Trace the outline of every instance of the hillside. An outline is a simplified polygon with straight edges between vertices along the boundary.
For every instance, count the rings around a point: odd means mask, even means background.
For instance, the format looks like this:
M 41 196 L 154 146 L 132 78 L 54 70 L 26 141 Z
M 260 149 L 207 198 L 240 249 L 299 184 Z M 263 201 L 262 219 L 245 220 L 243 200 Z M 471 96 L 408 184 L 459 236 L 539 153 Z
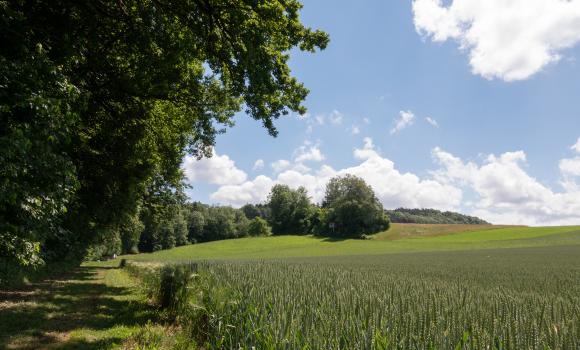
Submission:
M 389 216 L 392 223 L 398 223 L 434 224 L 458 224 L 481 225 L 490 225 L 490 223 L 477 217 L 462 214 L 455 212 L 447 211 L 443 212 L 435 209 L 413 209 L 400 208 L 393 210 L 386 210 L 386 212 Z
M 445 225 L 441 227 L 437 225 L 423 226 L 423 232 L 414 235 L 406 225 L 393 224 L 391 230 L 378 234 L 375 239 L 362 240 L 358 239 L 333 239 L 309 236 L 279 236 L 232 239 L 185 246 L 153 253 L 123 256 L 128 259 L 146 261 L 180 261 L 206 259 L 261 259 L 328 256 L 364 255 L 424 251 L 442 251 L 551 246 L 566 245 L 580 245 L 580 226 L 556 227 L 506 227 L 490 226 L 477 230 L 459 232 L 455 231 L 444 231 Z M 400 237 L 396 239 L 388 238 L 391 231 Z M 411 228 L 417 229 L 416 225 Z

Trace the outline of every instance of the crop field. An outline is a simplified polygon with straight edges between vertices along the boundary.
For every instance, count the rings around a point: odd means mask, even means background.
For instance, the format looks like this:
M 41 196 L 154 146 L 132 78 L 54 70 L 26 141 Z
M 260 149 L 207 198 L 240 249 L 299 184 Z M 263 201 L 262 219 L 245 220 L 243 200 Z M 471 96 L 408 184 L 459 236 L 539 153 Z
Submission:
M 261 261 L 227 261 L 203 263 L 199 269 L 211 282 L 203 305 L 209 314 L 209 327 L 204 339 L 205 347 L 215 349 L 529 349 L 579 349 L 580 342 L 580 245 L 565 247 L 552 247 L 395 254 L 367 256 L 349 256 Z
M 286 237 L 238 240 L 202 244 L 186 248 L 199 253 L 204 246 L 237 244 L 238 253 L 228 246 L 220 249 L 222 253 L 230 249 L 230 259 L 205 259 L 218 251 L 215 247 L 202 254 L 188 256 L 190 262 L 179 262 L 173 266 L 190 267 L 203 276 L 203 298 L 191 301 L 202 304 L 208 322 L 202 338 L 204 348 L 215 349 L 534 349 L 580 349 L 580 232 L 577 227 L 541 228 L 508 227 L 430 237 L 404 238 L 393 240 L 340 241 L 332 242 L 309 237 L 298 237 L 293 241 Z M 319 247 L 334 244 L 343 245 L 343 251 L 329 248 L 329 252 L 310 256 L 309 244 Z M 413 241 L 425 251 L 404 250 L 408 243 L 390 248 L 385 244 Z M 175 253 L 167 261 L 186 260 L 180 248 L 165 253 Z M 163 262 L 159 253 L 135 257 L 143 260 Z M 261 250 L 252 250 L 250 243 L 260 240 Z M 371 253 L 355 255 L 364 248 Z M 370 249 L 375 245 L 381 249 Z

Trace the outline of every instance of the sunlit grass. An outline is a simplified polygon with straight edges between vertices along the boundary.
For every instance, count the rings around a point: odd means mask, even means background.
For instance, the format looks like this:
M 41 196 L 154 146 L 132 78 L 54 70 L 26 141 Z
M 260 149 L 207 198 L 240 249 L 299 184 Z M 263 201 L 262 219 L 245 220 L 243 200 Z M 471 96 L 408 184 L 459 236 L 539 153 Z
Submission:
M 355 239 L 339 240 L 309 236 L 281 236 L 246 238 L 212 242 L 181 247 L 149 254 L 132 255 L 125 258 L 146 261 L 178 261 L 196 259 L 257 259 L 299 257 L 334 256 L 341 255 L 359 255 L 424 251 L 481 249 L 552 246 L 563 245 L 580 244 L 580 226 L 570 226 L 568 227 L 517 227 L 493 228 L 489 227 L 479 230 L 460 233 L 455 231 L 448 234 L 438 232 L 434 235 L 413 235 L 394 240 L 382 239 L 359 240 Z M 387 233 L 378 234 L 378 237 L 384 237 Z M 396 223 L 393 229 L 398 230 Z

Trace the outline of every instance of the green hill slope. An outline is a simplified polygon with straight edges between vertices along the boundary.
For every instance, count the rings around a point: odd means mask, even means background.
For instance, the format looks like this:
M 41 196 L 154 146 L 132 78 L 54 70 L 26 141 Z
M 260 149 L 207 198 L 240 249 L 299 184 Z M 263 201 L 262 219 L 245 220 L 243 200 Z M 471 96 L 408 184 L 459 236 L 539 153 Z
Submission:
M 149 254 L 142 254 L 124 257 L 129 259 L 149 261 L 177 261 L 207 259 L 264 259 L 298 257 L 361 255 L 423 251 L 466 250 L 481 249 L 528 247 L 535 247 L 565 245 L 580 245 L 580 226 L 552 227 L 509 227 L 487 226 L 480 230 L 465 232 L 444 232 L 436 225 L 428 225 L 435 234 L 405 235 L 396 239 L 381 239 L 382 235 L 388 236 L 388 232 L 378 235 L 376 239 L 364 240 L 338 240 L 309 236 L 282 236 L 235 239 L 185 246 Z M 394 224 L 392 230 L 401 232 L 402 228 Z

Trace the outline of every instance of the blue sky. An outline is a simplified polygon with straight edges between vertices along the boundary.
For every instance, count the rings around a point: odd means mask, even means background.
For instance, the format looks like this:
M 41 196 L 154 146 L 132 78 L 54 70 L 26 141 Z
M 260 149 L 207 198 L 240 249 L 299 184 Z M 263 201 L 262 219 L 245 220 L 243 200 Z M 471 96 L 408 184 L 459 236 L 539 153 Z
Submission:
M 459 0 L 440 2 L 436 0 L 396 1 L 303 1 L 302 21 L 308 26 L 325 30 L 332 38 L 327 49 L 315 54 L 292 52 L 290 64 L 294 75 L 311 90 L 306 102 L 307 117 L 289 116 L 276 122 L 280 136 L 272 139 L 261 125 L 243 114 L 236 116 L 236 126 L 217 138 L 214 158 L 198 162 L 186 158 L 183 168 L 193 188 L 187 191 L 192 200 L 238 206 L 243 203 L 263 201 L 272 183 L 286 183 L 293 187 L 306 186 L 315 201 L 319 200 L 329 177 L 349 172 L 366 178 L 386 207 L 431 207 L 454 210 L 481 216 L 494 222 L 539 225 L 580 223 L 580 104 L 577 96 L 580 89 L 579 47 L 580 35 L 578 1 L 572 1 L 569 7 L 558 0 L 539 0 L 537 6 L 518 0 L 508 9 L 501 0 L 489 0 L 484 7 L 477 0 Z M 539 14 L 546 19 L 538 23 Z

